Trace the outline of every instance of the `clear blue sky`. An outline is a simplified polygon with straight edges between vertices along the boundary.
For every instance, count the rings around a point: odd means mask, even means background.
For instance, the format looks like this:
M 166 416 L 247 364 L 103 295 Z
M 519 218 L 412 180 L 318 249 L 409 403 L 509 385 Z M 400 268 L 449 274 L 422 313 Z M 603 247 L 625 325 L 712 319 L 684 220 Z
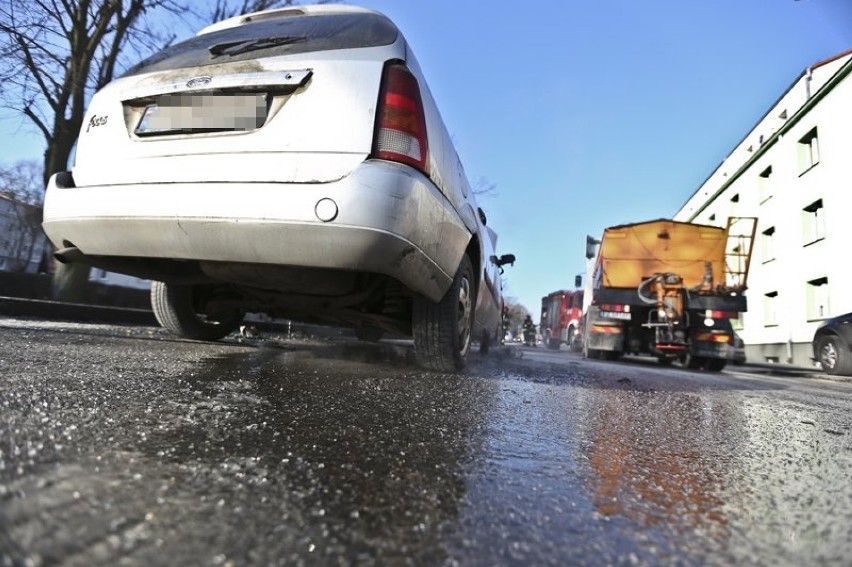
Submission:
M 381 11 L 397 23 L 414 49 L 472 183 L 483 177 L 496 185 L 496 195 L 479 198 L 492 226 L 500 233 L 499 249 L 519 256 L 515 267 L 507 269 L 507 293 L 526 305 L 537 321 L 541 297 L 552 291 L 573 286 L 574 275 L 583 271 L 585 235 L 599 236 L 606 226 L 672 216 L 805 68 L 852 47 L 852 0 L 529 0 L 525 2 L 470 0 L 361 0 L 354 3 Z M 16 120 L 0 121 L 0 162 L 42 157 L 42 139 Z

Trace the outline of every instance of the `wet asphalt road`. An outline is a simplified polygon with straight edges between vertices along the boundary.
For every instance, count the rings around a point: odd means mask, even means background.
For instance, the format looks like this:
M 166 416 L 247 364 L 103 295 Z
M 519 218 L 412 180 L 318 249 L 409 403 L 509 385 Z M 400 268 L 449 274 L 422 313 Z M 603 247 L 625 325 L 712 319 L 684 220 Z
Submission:
M 247 342 L 195 343 L 172 339 L 157 329 L 0 319 L 0 565 L 850 565 L 852 554 L 852 382 L 809 377 L 752 375 L 745 368 L 719 375 L 634 363 L 587 362 L 573 354 L 511 347 L 474 360 L 463 375 L 429 374 L 414 367 L 409 344 L 274 338 Z

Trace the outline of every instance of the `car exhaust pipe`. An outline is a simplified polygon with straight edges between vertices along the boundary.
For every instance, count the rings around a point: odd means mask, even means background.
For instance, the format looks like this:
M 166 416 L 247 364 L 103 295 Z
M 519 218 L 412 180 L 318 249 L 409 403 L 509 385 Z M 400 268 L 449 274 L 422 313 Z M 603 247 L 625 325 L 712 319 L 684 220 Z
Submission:
M 83 262 L 85 256 L 80 249 L 74 246 L 71 246 L 58 250 L 54 253 L 54 257 L 59 263 L 66 264 Z

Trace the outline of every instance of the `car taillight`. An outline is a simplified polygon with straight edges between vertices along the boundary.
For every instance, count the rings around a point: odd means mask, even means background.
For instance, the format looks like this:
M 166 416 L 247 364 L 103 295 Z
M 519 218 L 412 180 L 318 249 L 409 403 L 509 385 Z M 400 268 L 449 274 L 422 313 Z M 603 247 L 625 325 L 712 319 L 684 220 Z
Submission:
M 377 124 L 374 143 L 374 157 L 408 164 L 428 174 L 427 163 L 428 150 L 426 124 L 419 87 L 416 79 L 412 73 L 401 64 L 392 64 L 385 67 L 379 100 Z
M 719 319 L 734 319 L 738 318 L 739 314 L 738 312 L 732 311 L 706 310 L 705 315 L 706 318 Z

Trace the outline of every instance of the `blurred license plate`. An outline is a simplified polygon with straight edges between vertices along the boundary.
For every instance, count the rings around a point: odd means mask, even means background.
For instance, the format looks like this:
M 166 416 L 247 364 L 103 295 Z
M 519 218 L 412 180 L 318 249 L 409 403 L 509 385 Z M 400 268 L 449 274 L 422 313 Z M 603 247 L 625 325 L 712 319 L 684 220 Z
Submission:
M 255 130 L 264 124 L 267 114 L 266 94 L 193 95 L 161 95 L 156 103 L 146 107 L 134 132 L 139 136 L 148 136 L 162 134 Z
M 624 312 L 600 312 L 600 316 L 604 318 L 614 319 L 621 320 L 631 320 L 631 314 Z

